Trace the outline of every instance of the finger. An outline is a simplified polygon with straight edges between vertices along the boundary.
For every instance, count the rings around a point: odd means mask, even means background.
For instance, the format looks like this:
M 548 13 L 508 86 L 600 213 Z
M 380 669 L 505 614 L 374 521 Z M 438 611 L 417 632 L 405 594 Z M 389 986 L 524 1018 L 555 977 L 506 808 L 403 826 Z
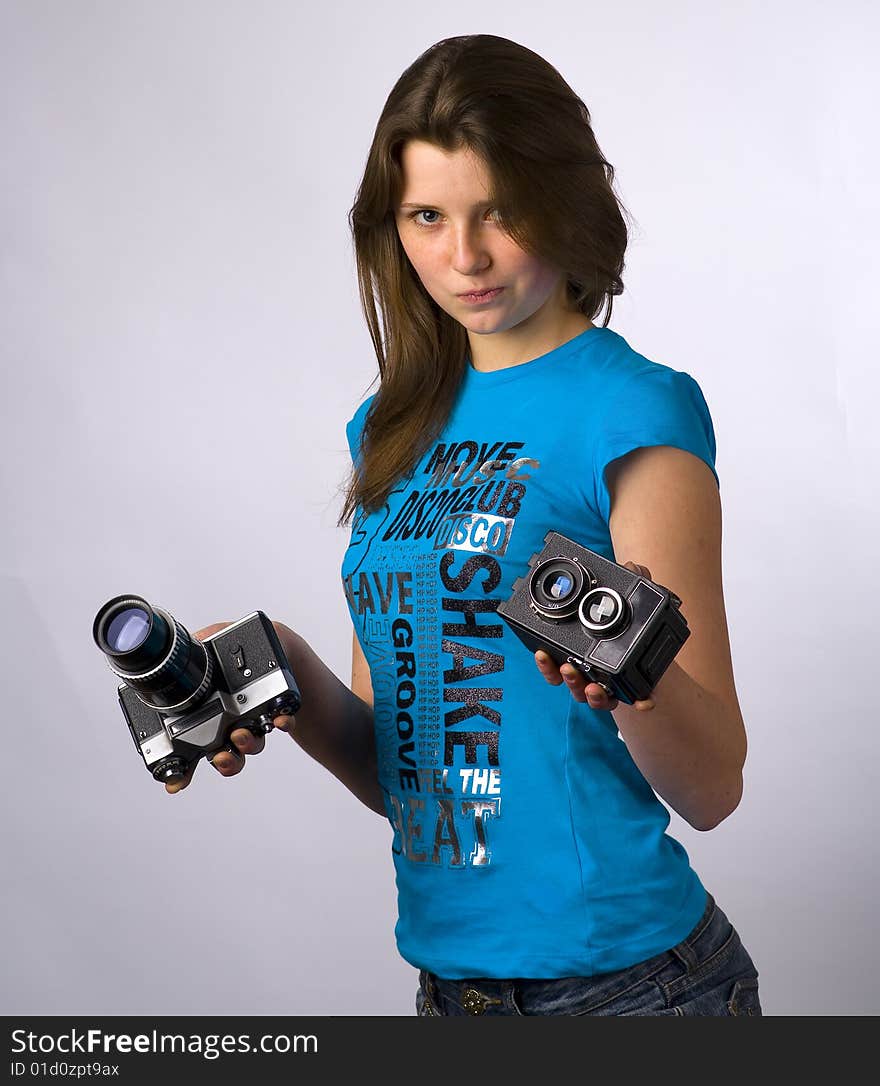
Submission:
M 189 768 L 186 774 L 181 780 L 170 782 L 165 782 L 166 791 L 170 794 L 175 794 L 188 786 L 195 772 L 198 763 L 196 760 Z
M 656 706 L 652 698 L 642 700 L 636 700 L 634 703 L 634 708 L 642 712 L 651 710 Z
M 586 692 L 586 682 L 583 675 L 579 672 L 571 664 L 565 664 L 560 670 L 562 676 L 569 688 L 570 692 L 575 700 L 581 703 L 586 703 L 588 700 Z
M 607 690 L 600 684 L 595 683 L 589 683 L 586 688 L 587 700 L 591 707 L 599 709 L 612 710 L 616 708 L 619 703 L 618 699 L 608 694 Z
M 216 623 L 200 629 L 193 634 L 196 639 L 201 641 L 209 637 L 232 624 L 224 621 L 220 623 Z
M 231 732 L 229 738 L 231 743 L 241 755 L 251 755 L 260 753 L 265 748 L 265 736 L 255 736 L 248 728 L 238 728 Z
M 551 684 L 557 686 L 562 684 L 564 680 L 557 665 L 549 655 L 541 650 L 535 652 L 535 660 L 538 667 L 544 678 Z
M 274 718 L 273 723 L 276 729 L 290 733 L 294 730 L 295 719 L 295 715 L 282 715 Z
M 209 757 L 209 760 L 214 767 L 219 772 L 224 776 L 230 776 L 238 774 L 244 766 L 245 760 L 244 755 L 239 754 L 235 749 L 228 746 Z

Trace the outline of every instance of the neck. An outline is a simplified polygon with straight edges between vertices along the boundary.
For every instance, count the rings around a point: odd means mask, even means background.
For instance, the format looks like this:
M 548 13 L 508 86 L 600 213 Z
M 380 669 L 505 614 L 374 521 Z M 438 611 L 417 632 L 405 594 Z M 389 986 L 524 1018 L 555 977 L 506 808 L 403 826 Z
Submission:
M 491 371 L 512 367 L 532 360 L 550 352 L 595 325 L 586 316 L 576 311 L 558 311 L 536 321 L 537 313 L 527 320 L 506 331 L 485 335 L 468 332 L 471 365 L 475 370 Z

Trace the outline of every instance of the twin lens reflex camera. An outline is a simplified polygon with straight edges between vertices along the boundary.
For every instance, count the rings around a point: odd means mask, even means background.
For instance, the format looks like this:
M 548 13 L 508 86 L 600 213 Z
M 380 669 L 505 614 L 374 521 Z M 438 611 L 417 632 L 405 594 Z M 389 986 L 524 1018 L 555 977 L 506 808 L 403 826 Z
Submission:
M 93 623 L 93 637 L 115 675 L 123 681 L 116 692 L 136 747 L 154 778 L 162 783 L 181 780 L 198 760 L 228 748 L 229 732 L 245 726 L 257 737 L 272 731 L 274 716 L 296 714 L 301 704 L 300 692 L 273 625 L 262 611 L 256 611 L 203 640 L 196 639 L 170 613 L 138 596 L 121 594 L 102 606 Z
M 497 612 L 531 651 L 543 650 L 560 666 L 568 661 L 590 681 L 602 685 L 610 696 L 628 704 L 647 698 L 691 632 L 679 610 L 682 600 L 666 588 L 582 546 L 552 529 L 544 536 L 544 548 L 529 558 L 529 573 L 514 580 L 512 595 L 498 606 Z

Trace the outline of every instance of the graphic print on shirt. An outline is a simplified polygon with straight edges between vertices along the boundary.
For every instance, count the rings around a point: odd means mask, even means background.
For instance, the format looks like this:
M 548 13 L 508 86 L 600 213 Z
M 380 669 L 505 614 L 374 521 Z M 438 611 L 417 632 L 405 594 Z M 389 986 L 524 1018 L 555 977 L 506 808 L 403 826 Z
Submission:
M 453 868 L 482 867 L 492 863 L 492 822 L 500 819 L 502 795 L 504 624 L 495 613 L 504 595 L 495 593 L 503 575 L 500 560 L 507 551 L 529 481 L 541 462 L 525 454 L 523 441 L 437 443 L 402 486 L 390 494 L 383 510 L 367 517 L 361 510 L 353 526 L 350 550 L 355 560 L 343 579 L 347 600 L 359 626 L 372 677 L 379 777 L 394 833 L 393 851 L 413 863 L 443 865 Z

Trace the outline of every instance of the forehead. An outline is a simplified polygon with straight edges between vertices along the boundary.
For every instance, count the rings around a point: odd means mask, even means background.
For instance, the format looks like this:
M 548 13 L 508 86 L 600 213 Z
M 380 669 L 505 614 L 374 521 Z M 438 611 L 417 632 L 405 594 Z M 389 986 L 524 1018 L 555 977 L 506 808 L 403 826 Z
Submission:
M 481 198 L 489 195 L 491 179 L 485 163 L 479 156 L 467 147 L 451 152 L 424 141 L 410 141 L 402 147 L 401 162 L 403 178 L 403 201 L 412 199 L 438 202 L 441 196 L 465 195 Z

